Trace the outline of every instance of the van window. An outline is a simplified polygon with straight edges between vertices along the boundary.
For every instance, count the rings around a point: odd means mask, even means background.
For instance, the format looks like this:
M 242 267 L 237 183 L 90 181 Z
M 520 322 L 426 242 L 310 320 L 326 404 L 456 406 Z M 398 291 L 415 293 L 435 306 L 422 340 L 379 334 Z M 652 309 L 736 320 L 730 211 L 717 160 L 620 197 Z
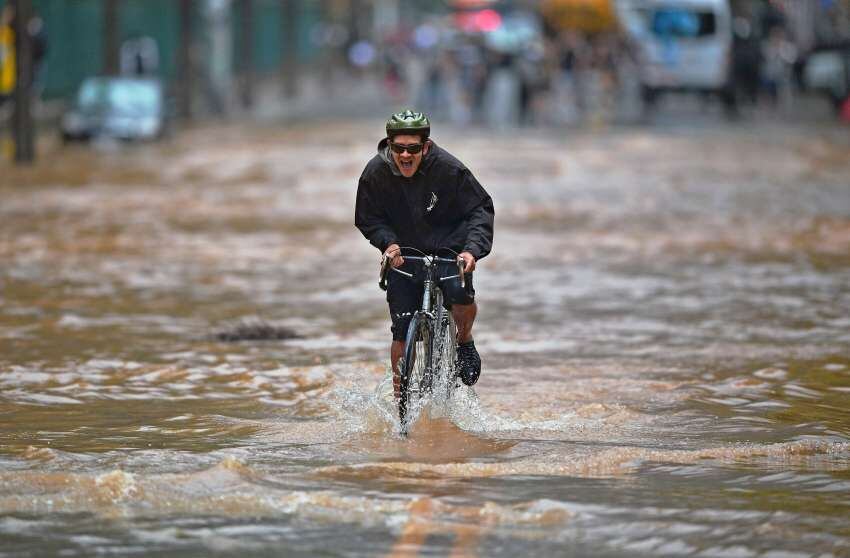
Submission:
M 650 19 L 650 28 L 655 35 L 662 37 L 694 38 L 710 36 L 716 33 L 716 21 L 714 12 L 700 12 L 683 9 L 666 8 L 652 11 L 649 15 Z
M 158 87 L 152 82 L 128 79 L 93 78 L 84 81 L 79 92 L 77 104 L 81 110 L 86 111 L 107 109 L 120 114 L 136 115 L 155 114 L 160 108 L 161 99 Z

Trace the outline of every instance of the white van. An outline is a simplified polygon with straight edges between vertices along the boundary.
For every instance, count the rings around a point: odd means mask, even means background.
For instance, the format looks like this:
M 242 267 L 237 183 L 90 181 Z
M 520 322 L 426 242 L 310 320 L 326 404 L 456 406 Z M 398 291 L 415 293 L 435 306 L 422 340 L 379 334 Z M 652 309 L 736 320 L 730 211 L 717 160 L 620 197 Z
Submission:
M 652 103 L 659 93 L 666 91 L 691 91 L 721 94 L 728 93 L 728 87 L 732 42 L 732 15 L 728 0 L 615 0 L 615 8 L 622 27 L 637 50 L 636 55 L 639 65 L 644 101 Z

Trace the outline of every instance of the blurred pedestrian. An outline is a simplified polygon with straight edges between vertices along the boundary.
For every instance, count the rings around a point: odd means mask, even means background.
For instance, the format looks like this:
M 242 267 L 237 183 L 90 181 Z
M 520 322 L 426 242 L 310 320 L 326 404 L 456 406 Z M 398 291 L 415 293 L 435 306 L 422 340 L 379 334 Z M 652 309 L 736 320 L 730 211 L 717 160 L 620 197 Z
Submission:
M 840 117 L 841 121 L 845 123 L 850 124 L 850 95 L 848 95 L 846 99 L 842 102 L 840 109 Z
M 752 27 L 750 20 L 740 15 L 733 22 L 732 63 L 731 78 L 734 94 L 737 104 L 744 103 L 754 107 L 758 101 L 760 74 L 762 59 L 761 47 Z
M 517 69 L 514 65 L 514 56 L 507 53 L 494 53 L 494 59 L 493 68 L 490 72 L 484 99 L 484 107 L 485 123 L 490 127 L 497 130 L 503 130 L 518 126 L 520 119 L 520 82 Z
M 463 75 L 458 58 L 458 53 L 453 50 L 448 50 L 443 53 L 441 68 L 441 74 L 442 84 L 446 106 L 447 117 L 452 123 L 461 125 L 469 123 L 471 116 L 468 93 L 464 86 Z
M 404 99 L 405 91 L 405 86 L 403 73 L 402 69 L 403 65 L 400 52 L 403 48 L 400 44 L 387 43 L 382 53 L 383 81 L 384 89 L 390 99 L 394 102 L 400 102 Z
M 432 49 L 426 53 L 425 79 L 421 90 L 418 104 L 430 113 L 445 116 L 448 101 L 445 83 L 445 75 L 447 71 L 447 64 L 444 53 L 436 49 Z
M 139 76 L 153 76 L 157 74 L 159 69 L 159 49 L 155 40 L 151 37 L 135 33 L 122 43 L 120 50 L 120 70 L 122 75 Z
M 618 86 L 617 77 L 617 70 L 616 49 L 613 37 L 604 34 L 596 37 L 592 45 L 590 69 L 588 79 L 590 105 L 588 111 L 591 123 L 598 126 L 611 121 L 616 111 L 616 98 Z
M 588 68 L 589 50 L 582 34 L 577 31 L 567 30 L 559 36 L 557 46 L 557 69 L 553 87 L 556 119 L 565 124 L 579 123 L 583 118 L 586 106 L 585 85 L 586 72 Z
M 781 109 L 786 112 L 790 110 L 792 101 L 792 68 L 797 59 L 797 51 L 795 46 L 787 39 L 785 29 L 780 26 L 775 26 L 770 29 L 768 37 L 763 45 L 762 52 L 763 63 L 761 69 L 761 78 L 763 90 L 771 107 Z
M 464 94 L 467 106 L 468 121 L 481 122 L 483 101 L 488 77 L 488 69 L 486 57 L 486 50 L 480 37 L 473 36 L 468 38 L 458 46 L 456 58 L 460 73 L 460 86 Z
M 542 111 L 541 104 L 542 99 L 549 85 L 545 62 L 545 52 L 543 43 L 539 41 L 534 41 L 521 50 L 517 57 L 518 76 L 520 81 L 519 110 L 519 120 L 521 125 L 531 125 L 537 122 L 539 113 Z
M 39 12 L 34 10 L 31 18 L 27 26 L 27 30 L 32 43 L 32 55 L 33 71 L 32 78 L 33 94 L 35 98 L 40 99 L 46 83 L 47 71 L 48 35 L 45 23 Z

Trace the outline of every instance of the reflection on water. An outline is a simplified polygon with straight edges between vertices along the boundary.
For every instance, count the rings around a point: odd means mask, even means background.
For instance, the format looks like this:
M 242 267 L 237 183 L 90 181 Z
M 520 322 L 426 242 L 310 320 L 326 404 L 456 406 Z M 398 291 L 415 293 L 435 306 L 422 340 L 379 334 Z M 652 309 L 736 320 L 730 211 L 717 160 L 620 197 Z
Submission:
M 7 173 L 0 185 L 0 506 L 0 556 L 155 552 L 183 556 L 304 554 L 505 556 L 562 555 L 838 556 L 850 553 L 847 500 L 850 483 L 850 317 L 850 199 L 846 140 L 827 131 L 715 129 L 699 134 L 629 130 L 574 138 L 447 136 L 441 141 L 470 165 L 492 194 L 499 214 L 496 249 L 481 265 L 479 325 L 475 337 L 486 367 L 480 384 L 423 409 L 408 438 L 399 437 L 387 368 L 388 320 L 376 279 L 377 256 L 350 225 L 356 176 L 373 148 L 370 129 L 353 122 L 346 131 L 199 130 L 168 145 L 106 155 L 79 149 L 57 151 L 50 165 Z M 258 324 L 287 336 L 225 335 L 235 324 Z M 334 158 L 315 157 L 331 138 Z

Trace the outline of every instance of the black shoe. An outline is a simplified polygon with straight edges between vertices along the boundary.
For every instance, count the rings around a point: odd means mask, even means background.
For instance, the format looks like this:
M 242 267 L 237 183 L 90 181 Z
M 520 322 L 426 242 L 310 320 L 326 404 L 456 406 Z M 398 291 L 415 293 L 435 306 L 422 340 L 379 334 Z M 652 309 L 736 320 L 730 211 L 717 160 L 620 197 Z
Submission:
M 474 385 L 477 381 L 479 377 L 481 369 L 481 364 L 480 357 L 476 349 L 472 340 L 458 345 L 457 352 L 457 363 L 458 375 L 463 383 L 468 386 Z

